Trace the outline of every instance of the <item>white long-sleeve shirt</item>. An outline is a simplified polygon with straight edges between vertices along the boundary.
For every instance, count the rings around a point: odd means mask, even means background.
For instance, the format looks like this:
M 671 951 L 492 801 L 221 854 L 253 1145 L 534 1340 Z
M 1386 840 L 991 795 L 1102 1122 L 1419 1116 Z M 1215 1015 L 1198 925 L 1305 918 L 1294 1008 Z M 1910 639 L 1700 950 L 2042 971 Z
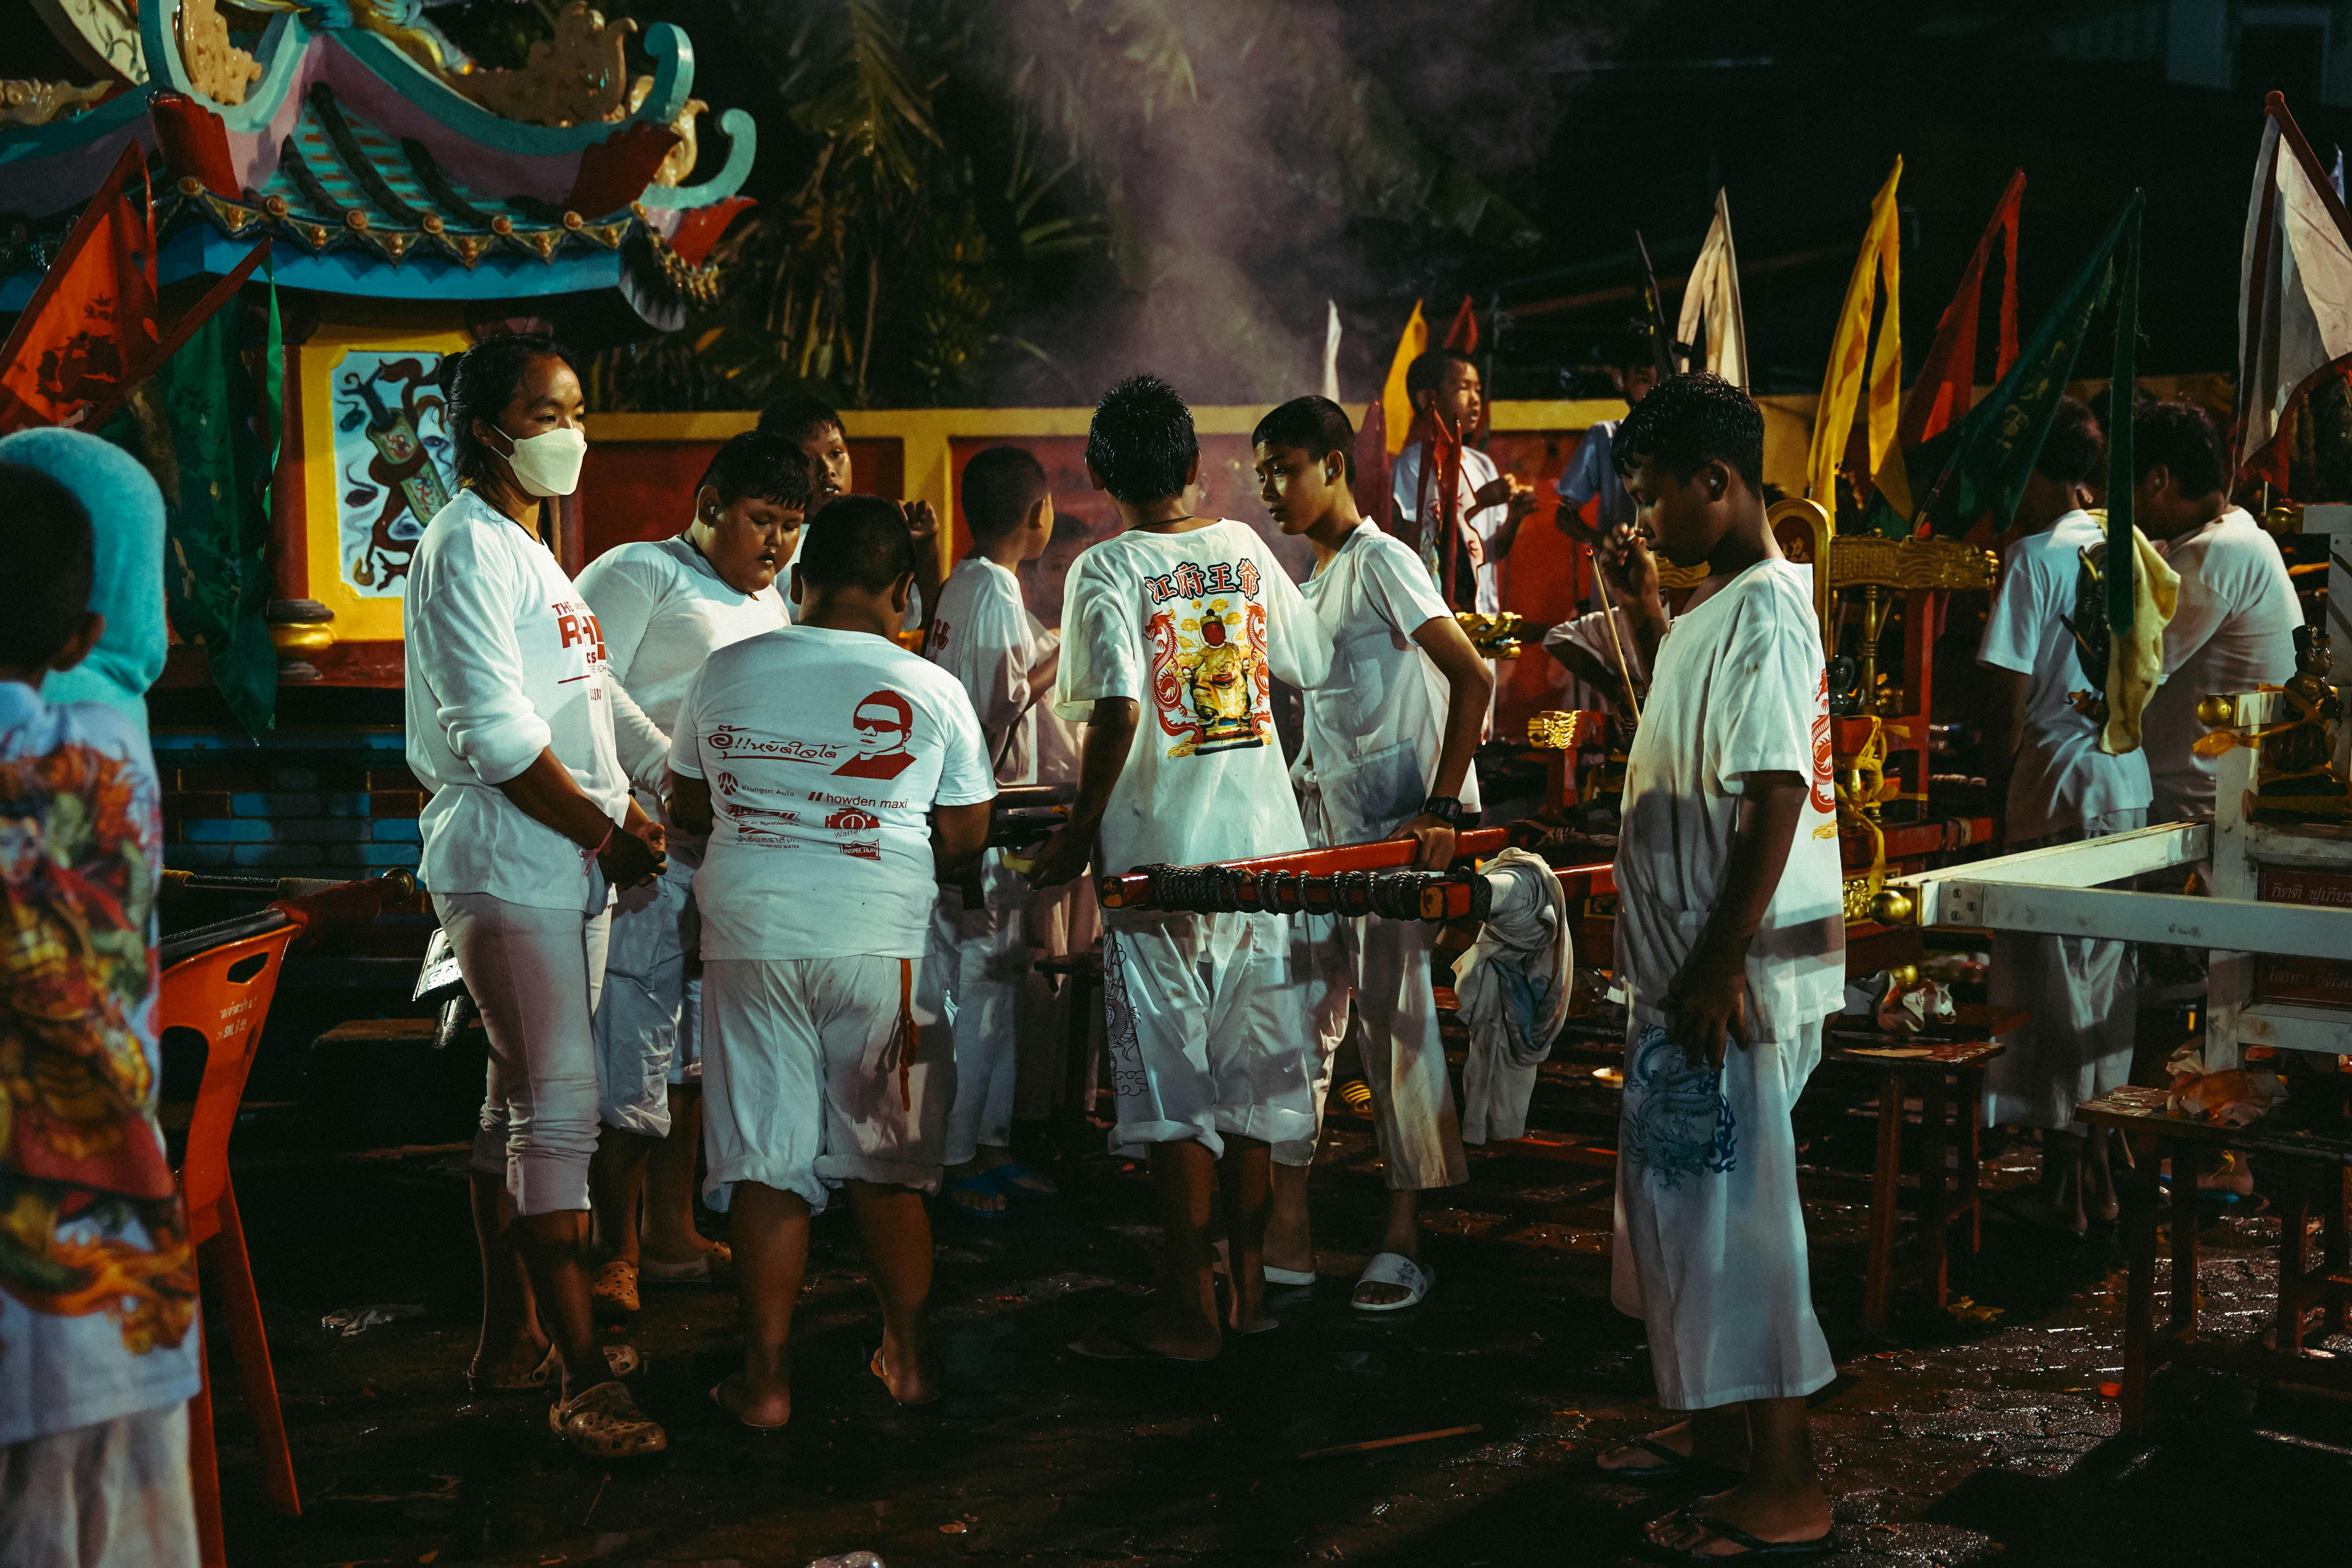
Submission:
M 622 764 L 650 811 L 656 809 L 663 788 L 675 719 L 688 688 L 711 652 L 789 623 L 782 594 L 774 584 L 756 594 L 744 594 L 727 584 L 684 537 L 627 542 L 605 552 L 583 569 L 577 588 L 600 624 L 610 672 L 615 744 Z
M 524 814 L 496 787 L 521 773 L 550 748 L 583 790 L 616 826 L 625 818 L 628 783 L 616 755 L 604 643 L 596 618 L 546 546 L 467 489 L 435 516 L 418 544 L 404 603 L 407 762 L 431 797 L 420 814 L 423 880 L 436 893 L 479 892 L 524 906 L 586 910 L 592 895 L 591 861 L 571 839 Z

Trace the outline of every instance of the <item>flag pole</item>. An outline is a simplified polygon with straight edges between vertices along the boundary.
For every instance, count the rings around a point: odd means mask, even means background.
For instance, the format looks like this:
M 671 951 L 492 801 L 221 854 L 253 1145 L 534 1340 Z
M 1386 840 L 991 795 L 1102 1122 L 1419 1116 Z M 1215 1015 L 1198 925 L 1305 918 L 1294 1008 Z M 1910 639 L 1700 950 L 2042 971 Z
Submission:
M 2129 205 L 2115 294 L 2115 343 L 2109 405 L 2108 537 L 2105 576 L 2110 639 L 2127 636 L 2134 626 L 2136 558 L 2133 490 L 2137 478 L 2133 458 L 2133 435 L 2141 226 L 2144 192 L 2136 190 Z
M 198 329 L 232 299 L 270 251 L 272 241 L 265 237 L 186 313 L 162 342 L 148 363 L 125 375 L 111 393 L 92 409 L 83 426 L 95 432 L 136 387 L 166 363 Z

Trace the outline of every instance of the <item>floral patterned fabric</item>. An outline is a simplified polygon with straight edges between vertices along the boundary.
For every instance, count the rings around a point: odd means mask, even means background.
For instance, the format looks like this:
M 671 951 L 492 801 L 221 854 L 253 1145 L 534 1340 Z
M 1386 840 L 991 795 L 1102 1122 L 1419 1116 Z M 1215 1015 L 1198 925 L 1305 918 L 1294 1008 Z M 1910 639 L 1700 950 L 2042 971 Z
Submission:
M 130 719 L 100 704 L 48 705 L 22 683 L 0 683 L 0 1444 L 23 1440 L 167 1406 L 190 1397 L 198 1386 L 195 1272 L 181 1205 L 153 1112 L 158 1084 L 154 896 L 162 862 L 159 788 L 145 741 Z

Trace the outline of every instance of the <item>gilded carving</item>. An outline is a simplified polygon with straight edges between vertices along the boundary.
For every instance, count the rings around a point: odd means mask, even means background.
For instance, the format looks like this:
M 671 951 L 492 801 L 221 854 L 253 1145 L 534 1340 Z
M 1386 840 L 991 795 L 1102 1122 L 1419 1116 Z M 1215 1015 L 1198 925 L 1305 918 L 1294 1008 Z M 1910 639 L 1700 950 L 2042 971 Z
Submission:
M 264 71 L 251 54 L 231 43 L 226 20 L 218 13 L 215 0 L 183 0 L 178 12 L 181 53 L 193 85 L 209 99 L 224 104 L 243 104 L 249 84 L 259 79 Z
M 625 40 L 638 29 L 635 22 L 625 17 L 610 24 L 583 0 L 572 0 L 557 17 L 554 37 L 533 43 L 527 64 L 520 69 L 473 69 L 449 79 L 459 90 L 503 118 L 552 127 L 620 120 L 627 114 L 633 89 L 624 59 Z
M 17 79 L 0 80 L 0 125 L 38 126 L 79 114 L 113 89 L 110 83 L 84 87 L 70 83 Z

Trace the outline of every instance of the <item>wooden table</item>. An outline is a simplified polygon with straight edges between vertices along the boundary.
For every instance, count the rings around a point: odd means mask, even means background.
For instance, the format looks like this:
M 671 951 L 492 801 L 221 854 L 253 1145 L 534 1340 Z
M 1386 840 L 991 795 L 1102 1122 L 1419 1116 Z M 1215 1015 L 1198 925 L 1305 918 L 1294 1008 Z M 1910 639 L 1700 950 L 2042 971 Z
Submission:
M 2261 1121 L 2235 1129 L 2167 1112 L 2165 1090 L 2125 1086 L 2076 1107 L 2080 1121 L 2132 1135 L 2138 1149 L 2128 1221 L 2128 1270 L 2121 1428 L 2127 1433 L 2142 1432 L 2149 1417 L 2149 1381 L 2158 1368 L 2174 1363 L 2211 1368 L 2254 1378 L 2352 1393 L 2352 1359 L 2311 1359 L 2300 1353 L 2308 1316 L 2318 1309 L 2328 1332 L 2344 1332 L 2352 1290 L 2347 1240 L 2347 1173 L 2352 1163 L 2352 1121 L 2320 1131 Z M 2193 1206 L 2197 1175 L 2224 1149 L 2263 1154 L 2265 1186 L 2278 1188 L 2273 1201 L 2281 1224 L 2277 1307 L 2268 1343 L 2200 1338 L 2197 1328 L 2198 1225 Z M 2160 1331 L 2154 1322 L 2153 1300 L 2160 1227 L 2168 1224 L 2171 1247 L 2171 1298 L 2168 1320 Z M 2322 1208 L 2322 1261 L 2313 1268 L 2308 1256 L 2307 1222 L 2315 1200 Z M 2172 1158 L 2174 1201 L 2166 1200 L 2158 1176 L 2162 1155 Z

